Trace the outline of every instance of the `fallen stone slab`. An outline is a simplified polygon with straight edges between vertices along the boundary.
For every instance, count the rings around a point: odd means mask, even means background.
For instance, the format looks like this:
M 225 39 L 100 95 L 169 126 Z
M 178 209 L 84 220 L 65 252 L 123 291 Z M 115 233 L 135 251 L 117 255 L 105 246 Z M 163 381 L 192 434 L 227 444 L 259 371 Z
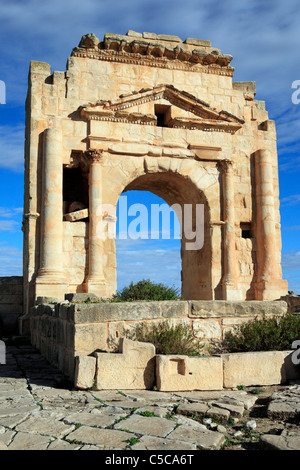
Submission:
M 281 420 L 284 419 L 295 418 L 299 416 L 300 414 L 300 404 L 294 404 L 294 407 L 292 403 L 284 402 L 274 402 L 276 401 L 269 403 L 267 410 L 267 416 L 271 419 L 277 419 Z
M 299 418 L 300 414 L 300 385 L 295 385 L 283 390 L 275 392 L 271 396 L 270 402 L 267 409 L 267 416 L 271 419 L 280 419 Z
M 135 410 L 133 414 L 139 414 L 143 413 L 154 414 L 156 417 L 165 418 L 167 414 L 171 411 L 172 407 L 168 407 L 170 408 L 160 406 L 148 405 L 149 406 L 144 406 L 139 408 Z
M 106 429 L 97 428 L 86 426 L 82 426 L 77 429 L 68 435 L 65 439 L 71 442 L 86 444 L 98 445 L 107 450 L 116 448 L 119 449 L 123 449 L 129 444 L 125 441 L 135 437 L 135 433 L 125 432 L 120 430 Z
M 8 416 L 0 417 L 0 426 L 4 426 L 8 428 L 13 428 L 19 424 L 24 421 L 29 417 L 30 413 L 29 412 L 24 414 L 19 414 Z
M 220 433 L 208 430 L 204 432 L 200 432 L 195 430 L 187 425 L 183 425 L 178 427 L 168 435 L 168 439 L 173 439 L 178 440 L 182 442 L 189 442 L 194 444 L 200 449 L 219 449 L 225 441 L 224 435 Z
M 174 394 L 180 398 L 186 399 L 190 402 L 198 402 L 223 401 L 225 400 L 226 402 L 241 406 L 244 406 L 246 410 L 251 409 L 255 403 L 257 399 L 257 397 L 242 390 L 233 391 L 227 390 L 222 390 L 220 391 L 203 391 L 177 392 Z
M 6 445 L 7 446 L 10 444 L 13 439 L 13 438 L 15 435 L 17 433 L 11 430 L 7 430 L 4 428 L 2 429 L 1 430 L 0 437 L 0 441 L 1 443 Z
M 262 449 L 269 450 L 300 450 L 300 434 L 296 435 L 294 433 L 286 434 L 282 433 L 281 435 L 276 435 L 266 434 L 260 437 L 260 446 Z
M 103 428 L 110 426 L 115 423 L 115 422 L 121 415 L 113 414 L 110 415 L 106 414 L 99 414 L 84 412 L 78 412 L 70 415 L 64 418 L 63 421 L 68 424 L 84 425 Z
M 230 403 L 226 403 L 226 401 L 220 401 L 218 402 L 214 401 L 210 403 L 215 407 L 227 410 L 229 411 L 231 416 L 240 418 L 241 417 L 243 416 L 244 410 L 244 406 L 242 406 L 234 405 Z
M 155 417 L 151 416 L 152 417 L 141 416 L 137 414 L 134 414 L 127 419 L 122 421 L 114 426 L 115 429 L 125 429 L 135 433 L 148 435 L 158 437 L 165 437 L 175 428 L 176 424 L 175 422 L 164 418 Z
M 171 450 L 195 450 L 197 449 L 196 445 L 188 442 L 183 442 L 179 440 L 167 439 L 160 438 L 152 436 L 148 436 L 144 435 L 139 440 L 139 442 L 131 446 L 131 450 L 158 450 L 162 451 Z
M 197 431 L 204 432 L 208 431 L 207 430 L 207 427 L 203 424 L 201 423 L 197 420 L 193 418 L 189 418 L 189 417 L 183 415 L 177 414 L 178 415 L 174 415 L 170 418 L 175 420 L 177 424 L 184 425 L 191 427 Z
M 181 414 L 187 416 L 195 416 L 199 417 L 206 416 L 207 412 L 208 412 L 209 408 L 208 404 L 204 403 L 187 403 L 185 404 L 181 404 L 177 407 L 176 412 L 176 413 Z
M 13 440 L 8 446 L 8 450 L 46 450 L 49 444 L 49 436 L 44 436 L 38 435 L 22 432 L 18 432 L 15 436 Z
M 72 212 L 68 213 L 69 214 L 64 214 L 64 217 L 66 221 L 73 222 L 87 218 L 88 218 L 89 214 L 89 210 L 87 209 L 83 209 Z
M 132 400 L 133 399 L 154 402 L 157 404 L 163 403 L 180 401 L 181 397 L 179 395 L 175 394 L 152 390 L 131 390 L 129 391 L 123 391 L 124 395 Z M 97 393 L 101 393 L 102 392 L 97 392 Z
M 210 417 L 214 419 L 217 419 L 223 422 L 229 419 L 230 415 L 230 411 L 226 409 L 214 406 L 213 406 L 207 411 L 206 416 L 209 417 Z
M 47 448 L 47 450 L 57 450 L 55 451 L 62 450 L 78 450 L 82 448 L 82 445 L 74 444 L 68 442 L 61 439 L 55 439 L 55 440 L 51 442 Z
M 36 416 L 32 416 L 22 423 L 16 426 L 15 430 L 32 434 L 45 435 L 54 437 L 61 438 L 65 436 L 75 429 L 75 425 L 67 425 L 64 423 L 55 419 L 48 417 L 43 417 L 38 415 Z
M 32 405 L 28 406 L 17 406 L 19 405 L 11 406 L 1 407 L 0 410 L 0 417 L 12 416 L 14 415 L 25 414 L 30 413 L 39 409 L 39 407 L 36 403 Z

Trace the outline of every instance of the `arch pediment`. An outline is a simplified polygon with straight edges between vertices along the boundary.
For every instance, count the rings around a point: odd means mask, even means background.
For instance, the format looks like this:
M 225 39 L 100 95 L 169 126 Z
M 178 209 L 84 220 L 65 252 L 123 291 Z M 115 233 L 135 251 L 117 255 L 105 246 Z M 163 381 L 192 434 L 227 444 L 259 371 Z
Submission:
M 158 104 L 162 104 L 166 107 L 172 108 L 168 121 L 167 127 L 195 129 L 211 131 L 222 131 L 233 133 L 242 127 L 245 120 L 225 110 L 218 110 L 206 102 L 185 91 L 179 90 L 171 85 L 160 85 L 152 88 L 144 88 L 139 91 L 121 95 L 115 99 L 98 101 L 94 103 L 90 103 L 79 108 L 80 115 L 85 119 L 92 120 L 110 121 L 151 125 L 157 125 L 157 117 L 152 107 L 153 112 L 149 112 L 149 103 Z

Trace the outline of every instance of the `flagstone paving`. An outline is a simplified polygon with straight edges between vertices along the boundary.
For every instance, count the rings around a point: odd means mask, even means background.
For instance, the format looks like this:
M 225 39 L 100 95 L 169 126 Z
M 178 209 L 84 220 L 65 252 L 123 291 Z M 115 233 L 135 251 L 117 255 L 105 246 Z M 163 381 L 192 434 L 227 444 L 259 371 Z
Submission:
M 208 392 L 162 392 L 146 390 L 130 391 L 125 390 L 115 391 L 75 390 L 60 372 L 49 364 L 27 341 L 16 338 L 6 343 L 6 364 L 0 364 L 0 450 L 163 450 L 238 449 L 259 449 L 300 450 L 300 385 L 287 385 L 264 388 L 260 387 L 237 390 L 228 390 Z

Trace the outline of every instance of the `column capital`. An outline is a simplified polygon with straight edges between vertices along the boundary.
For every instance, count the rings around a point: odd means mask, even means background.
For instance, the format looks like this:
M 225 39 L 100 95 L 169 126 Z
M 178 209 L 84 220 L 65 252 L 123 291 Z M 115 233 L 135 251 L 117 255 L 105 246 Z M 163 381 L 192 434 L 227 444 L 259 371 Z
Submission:
M 98 163 L 102 160 L 103 156 L 103 149 L 102 149 L 91 148 L 84 152 L 85 157 L 87 158 L 90 163 Z
M 222 170 L 223 171 L 227 173 L 231 171 L 233 169 L 234 165 L 233 161 L 228 159 L 222 159 L 224 160 L 220 160 L 219 163 Z

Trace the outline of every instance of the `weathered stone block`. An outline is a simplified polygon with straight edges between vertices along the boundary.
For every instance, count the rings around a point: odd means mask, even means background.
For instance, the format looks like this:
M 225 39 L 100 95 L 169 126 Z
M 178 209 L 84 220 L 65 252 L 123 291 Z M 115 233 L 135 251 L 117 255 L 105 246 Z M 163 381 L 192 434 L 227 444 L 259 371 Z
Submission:
M 64 215 L 66 221 L 73 222 L 75 221 L 84 219 L 88 217 L 89 213 L 88 214 L 88 209 L 83 209 L 81 210 L 75 211 Z
M 74 387 L 81 389 L 87 389 L 91 388 L 94 384 L 96 369 L 96 358 L 91 356 L 77 356 L 75 363 L 75 370 Z
M 221 357 L 194 357 L 170 355 L 164 356 L 159 354 L 156 359 L 156 378 L 158 390 L 163 391 L 203 390 L 218 390 L 223 388 L 223 376 L 222 361 Z
M 285 366 L 285 359 L 292 353 L 289 351 L 267 351 L 263 352 L 252 352 L 222 354 L 224 377 L 224 388 L 231 388 L 240 385 L 250 386 L 255 385 L 272 385 L 285 383 L 287 378 L 287 370 Z
M 131 302 L 105 303 L 105 302 L 90 304 L 74 304 L 74 309 L 72 313 L 74 322 L 76 323 L 113 321 L 124 321 L 128 320 L 133 321 L 140 321 L 150 319 L 163 319 L 183 317 L 188 317 L 188 302 L 182 301 L 167 301 L 145 302 L 140 301 L 138 302 Z
M 74 333 L 75 353 L 82 355 L 87 355 L 92 353 L 97 350 L 107 350 L 107 327 L 105 323 L 92 323 L 90 324 L 79 324 L 75 325 L 74 329 Z
M 283 301 L 235 301 L 217 300 L 211 301 L 199 300 L 189 301 L 190 309 L 190 316 L 193 317 L 203 318 L 212 317 L 228 317 L 232 316 L 239 317 L 250 317 L 264 314 L 267 315 L 284 315 L 287 311 L 287 304 Z
M 149 343 L 144 343 L 130 340 L 123 338 L 120 342 L 120 354 L 116 353 L 95 353 L 97 360 L 96 387 L 100 390 L 103 389 L 150 389 L 153 387 L 155 378 L 155 347 Z

